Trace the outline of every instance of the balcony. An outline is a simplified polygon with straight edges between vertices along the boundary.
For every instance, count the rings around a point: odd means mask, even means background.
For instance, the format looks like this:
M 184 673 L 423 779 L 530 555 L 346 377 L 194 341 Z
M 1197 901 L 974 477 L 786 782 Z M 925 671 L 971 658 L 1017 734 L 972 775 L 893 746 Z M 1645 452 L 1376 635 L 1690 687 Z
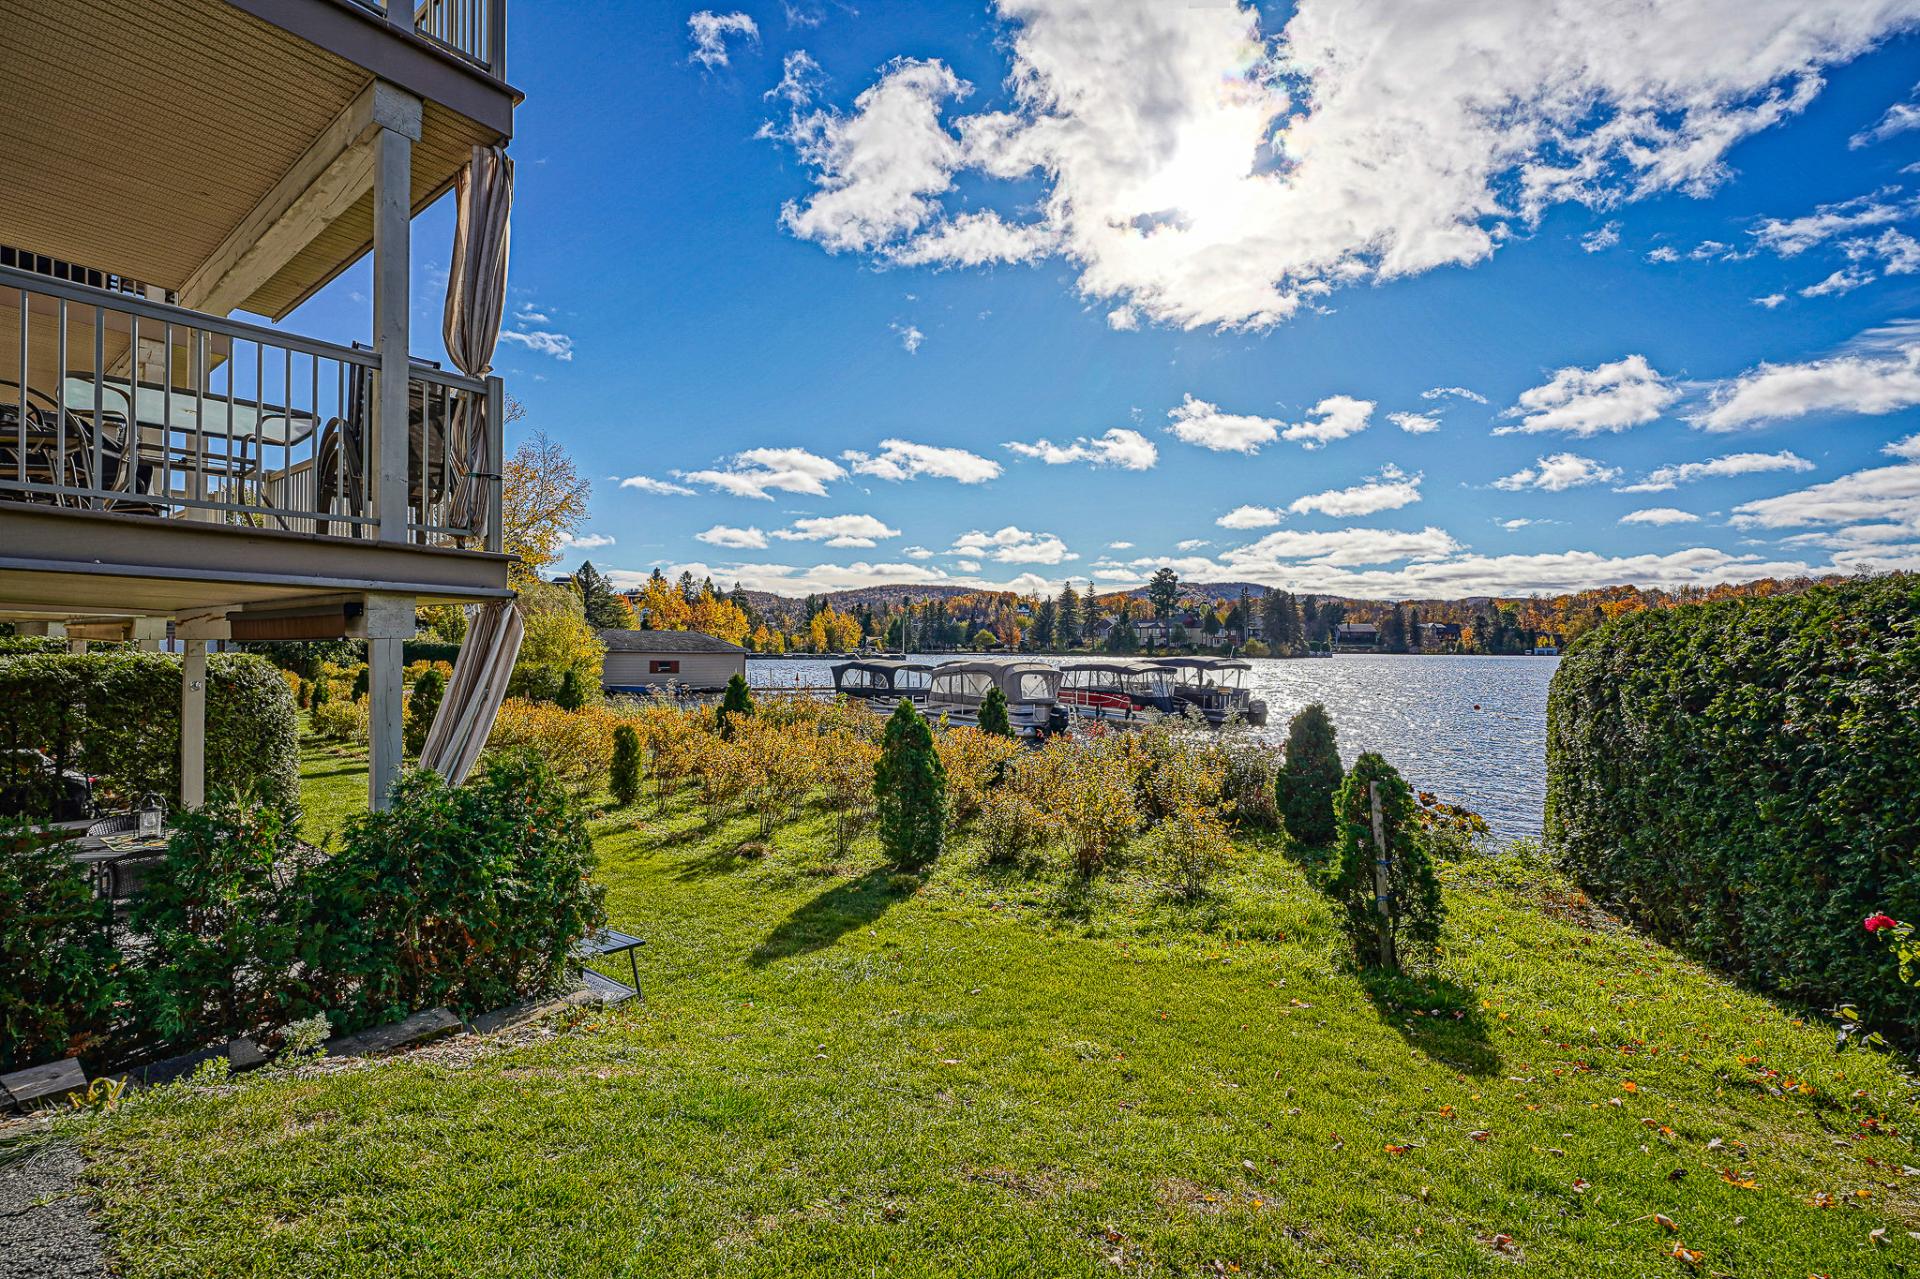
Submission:
M 405 484 L 383 484 L 371 393 L 379 359 L 372 350 L 343 346 L 12 268 L 0 267 L 0 503 L 355 540 L 497 553 L 500 547 L 501 393 L 499 378 L 475 379 L 416 362 L 409 373 Z M 382 488 L 405 509 L 382 511 Z

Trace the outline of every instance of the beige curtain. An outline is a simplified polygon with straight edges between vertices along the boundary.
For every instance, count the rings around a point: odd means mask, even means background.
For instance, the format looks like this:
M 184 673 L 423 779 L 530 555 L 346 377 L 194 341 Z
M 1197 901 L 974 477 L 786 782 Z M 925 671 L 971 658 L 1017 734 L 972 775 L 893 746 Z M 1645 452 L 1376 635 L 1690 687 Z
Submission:
M 509 252 L 509 226 L 514 167 L 503 146 L 473 146 L 470 160 L 456 181 L 457 216 L 443 323 L 444 346 L 453 362 L 463 373 L 484 378 L 489 372 L 502 321 Z M 463 395 L 455 401 L 448 425 L 454 480 L 450 525 L 484 537 L 488 507 L 476 478 L 487 469 L 485 403 Z
M 481 755 L 506 690 L 525 630 L 516 600 L 490 601 L 473 612 L 451 678 L 419 757 L 419 766 L 439 772 L 450 785 L 460 785 Z

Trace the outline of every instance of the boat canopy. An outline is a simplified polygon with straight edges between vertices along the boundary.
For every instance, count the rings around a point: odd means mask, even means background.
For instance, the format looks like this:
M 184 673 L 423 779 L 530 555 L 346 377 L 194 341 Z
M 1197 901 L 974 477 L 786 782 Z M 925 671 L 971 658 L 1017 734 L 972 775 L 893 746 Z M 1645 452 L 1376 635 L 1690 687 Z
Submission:
M 1179 685 L 1183 687 L 1214 685 L 1235 689 L 1244 688 L 1246 674 L 1253 669 L 1250 663 L 1240 659 L 1192 657 L 1158 659 L 1154 664 L 1175 674 Z
M 929 692 L 929 703 L 947 702 L 963 705 L 976 705 L 983 702 L 988 692 L 997 685 L 1009 703 L 1054 702 L 1061 679 L 1061 670 L 1041 663 L 964 661 L 941 665 L 932 671 Z
M 855 693 L 903 690 L 921 691 L 927 687 L 929 676 L 934 668 L 930 665 L 894 659 L 868 659 L 837 664 L 832 668 L 836 687 L 842 691 Z
M 1164 693 L 1171 680 L 1171 672 L 1163 666 L 1148 661 L 1118 660 L 1101 660 L 1075 663 L 1062 668 L 1062 686 L 1069 689 L 1121 688 L 1146 693 Z

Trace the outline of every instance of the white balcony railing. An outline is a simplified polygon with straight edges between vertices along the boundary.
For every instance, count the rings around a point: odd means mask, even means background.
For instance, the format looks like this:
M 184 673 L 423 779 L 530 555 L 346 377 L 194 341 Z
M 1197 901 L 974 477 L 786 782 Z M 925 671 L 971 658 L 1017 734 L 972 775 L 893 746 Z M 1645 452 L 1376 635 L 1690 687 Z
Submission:
M 498 79 L 505 79 L 505 0 L 426 0 L 414 9 L 413 23 L 416 33 L 448 51 L 476 64 Z M 408 4 L 415 0 L 390 0 L 396 4 Z
M 372 350 L 335 344 L 0 266 L 0 501 L 364 540 L 381 536 L 373 385 L 379 357 Z M 476 379 L 416 362 L 410 367 L 405 527 L 409 544 L 498 550 L 502 405 L 499 379 Z

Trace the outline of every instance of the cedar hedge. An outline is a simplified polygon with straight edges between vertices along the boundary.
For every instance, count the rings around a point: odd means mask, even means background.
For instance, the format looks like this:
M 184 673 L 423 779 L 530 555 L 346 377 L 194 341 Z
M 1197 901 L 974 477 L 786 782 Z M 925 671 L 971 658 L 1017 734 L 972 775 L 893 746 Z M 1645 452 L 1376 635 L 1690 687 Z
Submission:
M 176 655 L 123 651 L 80 655 L 38 654 L 0 659 L 0 750 L 40 750 L 66 768 L 80 770 L 99 778 L 96 794 L 103 806 L 132 804 L 151 791 L 174 803 L 179 793 L 179 742 L 181 659 Z M 215 653 L 208 658 L 206 769 L 207 790 L 245 791 L 264 803 L 290 808 L 299 800 L 297 711 L 289 687 L 278 671 L 261 657 Z
M 1920 575 L 1894 575 L 1820 586 L 1796 595 L 1732 600 L 1636 613 L 1598 629 L 1572 645 L 1553 678 L 1549 697 L 1545 831 L 1549 849 L 1566 870 L 1645 929 L 1768 990 L 1816 1005 L 1854 1004 L 1875 1021 L 1920 1035 L 1920 991 L 1899 982 L 1896 957 L 1861 928 L 1864 917 L 1881 909 L 1911 920 L 1920 909 Z

